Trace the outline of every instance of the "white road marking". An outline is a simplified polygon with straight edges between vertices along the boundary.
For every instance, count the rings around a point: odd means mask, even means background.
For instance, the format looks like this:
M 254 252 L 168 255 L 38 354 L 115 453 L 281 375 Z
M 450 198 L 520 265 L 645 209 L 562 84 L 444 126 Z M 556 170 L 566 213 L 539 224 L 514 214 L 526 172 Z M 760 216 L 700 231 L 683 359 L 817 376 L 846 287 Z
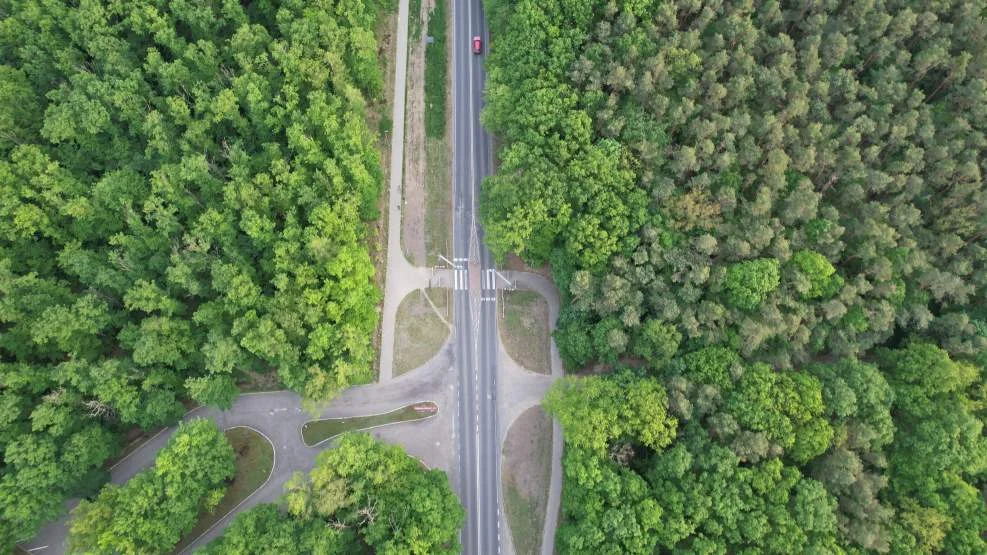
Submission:
M 454 290 L 468 290 L 468 269 L 455 269 L 454 272 Z

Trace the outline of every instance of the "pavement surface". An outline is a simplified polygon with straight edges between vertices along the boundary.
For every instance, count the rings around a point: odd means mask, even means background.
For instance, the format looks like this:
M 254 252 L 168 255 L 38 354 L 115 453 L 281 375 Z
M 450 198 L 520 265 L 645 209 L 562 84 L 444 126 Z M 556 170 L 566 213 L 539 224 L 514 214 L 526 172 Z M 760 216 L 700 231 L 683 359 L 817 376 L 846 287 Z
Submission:
M 478 201 L 482 179 L 491 173 L 493 154 L 491 138 L 480 125 L 479 116 L 483 106 L 483 86 L 485 79 L 483 56 L 472 53 L 472 37 L 480 36 L 484 45 L 489 44 L 481 0 L 452 1 L 452 29 L 453 139 L 452 169 L 454 208 L 453 224 L 454 302 L 454 357 L 459 378 L 456 431 L 458 446 L 459 474 L 455 482 L 467 516 L 462 536 L 463 553 L 490 555 L 502 553 L 502 538 L 509 538 L 503 513 L 497 398 L 497 364 L 500 347 L 496 314 L 496 278 L 492 256 L 483 241 L 483 231 L 478 220 Z

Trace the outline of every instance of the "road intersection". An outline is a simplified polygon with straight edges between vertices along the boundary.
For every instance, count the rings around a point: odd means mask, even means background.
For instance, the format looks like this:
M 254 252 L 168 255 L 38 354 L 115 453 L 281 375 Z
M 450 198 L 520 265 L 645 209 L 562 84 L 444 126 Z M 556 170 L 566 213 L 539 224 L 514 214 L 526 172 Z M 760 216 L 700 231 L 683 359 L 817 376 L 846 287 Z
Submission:
M 552 328 L 558 315 L 558 296 L 551 282 L 543 276 L 521 272 L 497 274 L 492 255 L 484 244 L 477 209 L 481 182 L 492 170 L 492 140 L 479 124 L 485 74 L 481 57 L 469 54 L 470 38 L 479 35 L 489 45 L 481 0 L 452 1 L 453 36 L 453 185 L 454 189 L 453 268 L 439 271 L 413 266 L 405 257 L 400 245 L 404 120 L 409 0 L 399 0 L 393 124 L 388 212 L 389 232 L 384 304 L 382 314 L 379 383 L 349 388 L 317 413 L 323 418 L 385 412 L 413 402 L 431 400 L 440 406 L 438 416 L 427 420 L 397 424 L 372 431 L 378 439 L 400 445 L 429 466 L 447 471 L 468 514 L 462 536 L 463 551 L 470 554 L 514 553 L 503 508 L 500 468 L 501 446 L 512 422 L 526 409 L 539 403 L 551 382 L 563 372 L 553 340 L 551 377 L 524 370 L 503 351 L 497 329 L 497 290 L 508 283 L 539 292 L 548 299 Z M 240 511 L 278 498 L 292 473 L 312 469 L 317 453 L 328 446 L 307 447 L 301 439 L 301 426 L 313 417 L 295 393 L 283 391 L 241 395 L 227 412 L 200 406 L 183 419 L 209 418 L 223 428 L 246 426 L 261 432 L 275 446 L 276 462 L 266 483 L 182 552 L 191 552 L 219 535 Z M 398 305 L 409 292 L 426 287 L 453 287 L 455 328 L 452 339 L 426 365 L 393 379 L 392 375 L 395 319 Z M 557 422 L 553 431 L 552 471 L 542 549 L 544 555 L 553 554 L 561 488 L 561 435 Z M 120 484 L 152 464 L 157 453 L 175 430 L 173 426 L 150 439 L 111 469 L 111 482 Z M 32 553 L 64 553 L 68 517 L 47 524 L 36 537 L 20 545 Z

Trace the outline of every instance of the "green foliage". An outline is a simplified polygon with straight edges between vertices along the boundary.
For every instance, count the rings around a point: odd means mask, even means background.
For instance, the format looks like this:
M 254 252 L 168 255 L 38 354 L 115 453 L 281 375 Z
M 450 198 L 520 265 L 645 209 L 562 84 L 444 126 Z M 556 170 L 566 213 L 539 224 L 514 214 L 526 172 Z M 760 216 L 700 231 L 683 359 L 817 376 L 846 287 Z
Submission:
M 836 269 L 824 256 L 814 251 L 804 250 L 795 253 L 792 258 L 792 262 L 796 268 L 799 275 L 808 282 L 808 288 L 800 294 L 806 299 L 817 299 L 830 297 L 837 293 L 843 285 L 842 279 L 835 273 Z
M 563 425 L 567 443 L 593 454 L 603 454 L 614 441 L 635 441 L 651 449 L 660 450 L 671 442 L 675 435 L 676 420 L 666 414 L 667 397 L 659 382 L 652 379 L 637 379 L 625 374 L 614 378 L 566 378 L 555 383 L 546 396 L 544 405 Z
M 733 351 L 727 348 L 718 346 L 710 346 L 686 354 L 681 358 L 677 367 L 677 372 L 689 379 L 701 384 L 712 385 L 722 389 L 727 389 L 731 386 L 734 376 L 738 374 L 741 361 L 740 357 Z
M 235 453 L 224 435 L 212 421 L 200 419 L 181 425 L 158 455 L 154 467 L 139 473 L 122 486 L 108 484 L 92 502 L 84 500 L 75 508 L 70 526 L 69 553 L 100 553 L 104 552 L 135 553 L 167 552 L 193 527 L 200 511 L 218 501 L 228 479 L 235 474 Z
M 829 445 L 833 432 L 827 422 L 820 417 L 824 410 L 821 387 L 817 379 L 805 373 L 778 373 L 766 365 L 758 363 L 747 368 L 725 400 L 725 410 L 731 414 L 743 429 L 764 433 L 768 440 L 787 450 L 787 455 L 797 463 L 802 464 L 822 453 Z
M 496 39 L 488 55 L 484 124 L 501 139 L 499 171 L 484 183 L 481 211 L 489 245 L 498 256 L 512 250 L 535 265 L 549 260 L 563 300 L 555 338 L 568 369 L 642 358 L 661 380 L 668 410 L 680 423 L 676 440 L 657 454 L 640 447 L 599 386 L 560 385 L 547 399 L 566 428 L 566 490 L 558 545 L 570 552 L 773 553 L 985 553 L 984 372 L 987 356 L 987 190 L 983 180 L 987 121 L 985 2 L 582 2 L 571 0 L 494 0 L 486 4 Z M 658 527 L 634 509 L 654 499 Z M 566 388 L 585 406 L 564 406 Z M 646 476 L 650 493 L 636 485 Z
M 819 355 L 859 355 L 891 338 L 897 325 L 923 329 L 957 307 L 983 301 L 985 294 L 987 188 L 982 179 L 983 136 L 987 129 L 983 59 L 987 58 L 980 2 L 863 4 L 849 9 L 839 4 L 647 2 L 616 3 L 563 0 L 486 2 L 496 38 L 488 52 L 484 122 L 501 140 L 499 172 L 485 182 L 481 207 L 488 243 L 498 255 L 512 250 L 536 265 L 551 258 L 593 275 L 583 304 L 557 333 L 565 363 L 614 358 L 610 342 L 580 337 L 610 316 L 618 317 L 632 353 L 640 324 L 656 318 L 676 328 L 692 347 L 721 343 L 782 368 L 795 368 Z M 603 301 L 610 280 L 626 282 L 620 311 Z M 569 289 L 569 279 L 555 275 L 561 290 Z
M 690 427 L 685 433 L 684 440 L 650 463 L 646 476 L 656 500 L 663 510 L 663 526 L 657 535 L 658 544 L 665 549 L 682 552 L 726 553 L 741 552 L 778 553 L 843 553 L 836 540 L 835 501 L 817 481 L 802 476 L 797 469 L 774 459 L 750 466 L 741 465 L 740 460 L 727 449 L 711 443 L 701 429 Z
M 983 370 L 966 363 L 953 361 L 946 352 L 932 344 L 914 341 L 897 350 L 883 350 L 877 354 L 879 363 L 894 391 L 894 408 L 899 434 L 889 448 L 889 474 L 890 498 L 905 511 L 895 528 L 893 545 L 897 549 L 929 552 L 974 553 L 987 549 L 982 533 L 987 527 L 987 504 L 978 488 L 987 469 L 987 442 L 983 434 L 984 423 L 971 396 L 972 387 L 983 385 Z
M 382 174 L 373 133 L 365 126 L 364 105 L 382 92 L 374 29 L 382 1 L 239 3 L 233 2 L 87 2 L 0 0 L 0 307 L 0 395 L 4 400 L 4 438 L 0 448 L 0 551 L 8 550 L 13 540 L 32 536 L 80 483 L 94 483 L 95 470 L 114 452 L 116 434 L 136 425 L 147 428 L 173 423 L 184 411 L 182 399 L 228 408 L 244 372 L 276 372 L 286 386 L 311 399 L 326 399 L 351 384 L 370 381 L 379 292 L 374 288 L 366 221 L 376 217 Z M 38 446 L 36 464 L 29 464 L 18 451 L 29 444 Z M 47 427 L 32 424 L 35 410 L 57 420 Z
M 768 295 L 778 287 L 780 279 L 779 264 L 776 259 L 759 259 L 745 261 L 733 264 L 727 267 L 725 279 L 723 285 L 726 290 L 726 298 L 729 303 L 745 311 L 752 311 L 758 308 Z
M 640 334 L 633 344 L 633 353 L 643 358 L 653 366 L 658 366 L 674 357 L 678 350 L 682 336 L 675 327 L 659 320 L 650 320 L 642 324 Z
M 281 511 L 277 505 L 265 502 L 237 515 L 220 537 L 208 544 L 201 552 L 207 555 L 237 554 L 244 555 L 263 555 L 271 553 L 286 553 L 340 555 L 352 552 L 356 547 L 356 534 L 350 530 L 333 528 L 320 519 L 307 520 L 292 518 Z
M 458 537 L 465 516 L 444 472 L 423 469 L 419 461 L 407 455 L 401 448 L 376 442 L 369 434 L 346 434 L 340 438 L 335 448 L 320 453 L 308 479 L 297 473 L 286 485 L 282 511 L 274 505 L 261 505 L 239 515 L 221 537 L 209 544 L 204 552 L 213 555 L 232 553 L 266 553 L 288 551 L 295 553 L 352 553 L 364 545 L 376 553 L 451 554 L 460 552 Z

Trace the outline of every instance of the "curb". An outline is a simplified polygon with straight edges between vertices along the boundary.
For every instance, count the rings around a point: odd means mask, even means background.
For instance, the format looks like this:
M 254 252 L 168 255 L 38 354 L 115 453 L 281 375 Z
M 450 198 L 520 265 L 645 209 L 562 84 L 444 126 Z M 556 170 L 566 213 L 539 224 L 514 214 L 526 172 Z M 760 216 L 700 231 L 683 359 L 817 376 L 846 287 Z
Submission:
M 346 433 L 371 430 L 387 426 L 428 420 L 436 416 L 440 413 L 440 405 L 434 401 L 427 399 L 425 400 L 415 401 L 390 410 L 376 413 L 361 415 L 358 417 L 368 417 L 384 415 L 421 403 L 433 403 L 437 408 L 436 412 L 432 414 L 419 419 L 386 423 L 352 430 L 336 434 L 326 438 L 314 444 L 307 444 L 302 433 L 302 428 L 307 424 L 311 422 L 317 422 L 327 420 L 334 420 L 342 418 L 355 418 L 353 417 L 332 417 L 310 420 L 302 424 L 298 431 L 304 445 L 309 448 L 315 448 Z
M 271 468 L 265 481 L 225 514 L 218 519 L 206 530 L 190 541 L 188 545 L 178 553 L 179 555 L 188 552 L 195 543 L 210 532 L 240 508 L 247 501 L 267 485 L 272 477 L 277 466 L 277 450 L 272 440 L 265 434 L 261 431 L 248 425 L 237 425 L 224 428 L 224 432 L 234 429 L 241 428 L 248 429 L 262 436 L 272 446 L 273 462 Z

